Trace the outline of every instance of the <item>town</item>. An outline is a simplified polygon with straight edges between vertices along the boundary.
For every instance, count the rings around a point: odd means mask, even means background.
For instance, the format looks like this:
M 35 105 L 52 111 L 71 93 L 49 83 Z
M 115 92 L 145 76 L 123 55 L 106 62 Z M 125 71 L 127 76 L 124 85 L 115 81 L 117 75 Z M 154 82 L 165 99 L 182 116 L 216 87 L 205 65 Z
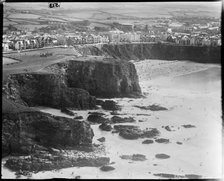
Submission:
M 166 18 L 164 19 L 160 18 L 157 23 L 152 25 L 144 24 L 123 24 L 115 22 L 111 24 L 110 28 L 100 27 L 99 23 L 94 26 L 90 26 L 94 23 L 88 22 L 88 19 L 80 23 L 84 24 L 81 29 L 70 30 L 68 24 L 77 25 L 77 22 L 71 22 L 49 21 L 47 27 L 39 28 L 32 31 L 28 29 L 19 29 L 10 24 L 7 31 L 4 30 L 2 46 L 3 52 L 20 51 L 30 49 L 59 46 L 70 46 L 84 44 L 90 44 L 133 43 L 167 43 L 184 46 L 221 46 L 221 29 L 220 20 L 212 18 L 205 24 L 192 24 L 188 22 L 182 23 L 176 21 L 172 21 Z

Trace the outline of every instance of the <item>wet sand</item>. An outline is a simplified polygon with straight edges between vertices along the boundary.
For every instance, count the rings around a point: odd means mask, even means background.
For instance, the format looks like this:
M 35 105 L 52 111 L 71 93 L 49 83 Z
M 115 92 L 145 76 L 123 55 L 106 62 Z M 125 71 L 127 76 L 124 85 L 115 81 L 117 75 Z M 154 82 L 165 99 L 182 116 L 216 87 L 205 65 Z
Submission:
M 124 139 L 117 134 L 100 130 L 98 125 L 91 125 L 95 135 L 92 142 L 99 144 L 104 144 L 106 149 L 106 154 L 114 164 L 112 166 L 116 169 L 106 172 L 103 171 L 98 168 L 87 167 L 81 168 L 74 167 L 53 171 L 40 172 L 32 175 L 32 179 L 51 178 L 74 178 L 77 176 L 87 179 L 94 178 L 112 178 L 131 179 L 138 178 L 147 179 L 172 178 L 176 176 L 183 178 L 221 178 L 222 174 L 221 164 L 222 158 L 221 145 L 222 131 L 221 108 L 221 67 L 217 65 L 207 64 L 201 64 L 189 62 L 150 60 L 139 62 L 135 64 L 140 78 L 140 83 L 142 90 L 146 97 L 137 99 L 123 98 L 112 99 L 122 106 L 121 117 L 132 117 L 137 120 L 135 123 L 122 123 L 129 125 L 138 125 L 141 129 L 150 128 L 157 128 L 160 132 L 159 138 L 169 139 L 169 143 L 160 143 L 155 141 L 151 144 L 141 144 L 145 139 L 130 140 Z M 145 155 L 146 160 L 142 161 L 137 161 L 121 159 L 121 155 L 132 155 L 139 154 Z M 159 105 L 169 110 L 157 111 L 145 110 L 134 106 L 148 106 L 155 104 Z M 69 117 L 58 110 L 49 108 L 39 107 L 42 111 Z M 2 167 L 2 178 L 15 178 L 13 173 Z M 75 111 L 78 116 L 83 116 L 86 120 L 89 110 L 87 111 Z M 104 112 L 106 118 L 112 118 L 111 112 L 100 109 L 98 112 Z M 160 159 L 155 156 L 159 154 L 168 155 L 165 159 Z M 100 143 L 97 139 L 105 137 L 105 142 Z M 170 131 L 164 128 L 169 125 Z M 188 127 L 182 125 L 193 125 Z

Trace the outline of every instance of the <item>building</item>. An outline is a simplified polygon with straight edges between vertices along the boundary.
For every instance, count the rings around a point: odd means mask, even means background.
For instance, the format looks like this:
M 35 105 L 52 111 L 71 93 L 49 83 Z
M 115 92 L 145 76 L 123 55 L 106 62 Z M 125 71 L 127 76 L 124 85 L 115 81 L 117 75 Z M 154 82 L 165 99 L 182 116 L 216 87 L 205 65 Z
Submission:
M 180 45 L 190 45 L 190 41 L 189 37 L 185 35 L 185 36 L 182 37 L 179 42 Z
M 7 52 L 5 51 L 9 51 L 9 45 L 10 41 L 8 40 L 6 40 L 2 42 L 2 51 Z
M 24 47 L 23 42 L 22 40 L 17 40 L 15 44 L 15 48 L 16 50 L 20 50 Z
M 208 37 L 204 37 L 202 40 L 202 46 L 210 46 L 211 44 L 211 42 L 209 38 Z

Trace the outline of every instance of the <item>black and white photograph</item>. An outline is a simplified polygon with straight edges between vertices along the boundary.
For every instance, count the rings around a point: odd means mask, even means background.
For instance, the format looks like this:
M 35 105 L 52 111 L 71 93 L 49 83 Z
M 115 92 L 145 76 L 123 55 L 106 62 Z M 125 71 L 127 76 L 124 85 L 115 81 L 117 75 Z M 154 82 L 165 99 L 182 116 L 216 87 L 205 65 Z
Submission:
M 221 20 L 223 1 L 164 1 L 152 2 L 148 1 L 130 2 L 24 2 L 1 0 L 2 15 L 2 140 L 1 179 L 50 179 L 54 178 L 77 179 L 211 179 L 223 180 L 223 134 L 221 68 Z

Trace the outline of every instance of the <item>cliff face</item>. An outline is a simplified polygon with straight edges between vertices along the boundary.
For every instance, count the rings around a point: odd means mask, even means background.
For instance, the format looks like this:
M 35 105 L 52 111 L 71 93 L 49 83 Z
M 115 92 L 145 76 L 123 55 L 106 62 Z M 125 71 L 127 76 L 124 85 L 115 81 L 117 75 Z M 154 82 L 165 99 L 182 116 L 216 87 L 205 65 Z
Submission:
M 82 122 L 67 118 L 63 117 L 53 116 L 49 114 L 40 112 L 21 105 L 9 100 L 4 97 L 3 100 L 4 109 L 2 113 L 2 124 L 3 128 L 2 137 L 2 154 L 5 155 L 12 153 L 26 154 L 30 153 L 31 148 L 33 144 L 40 145 L 46 147 L 71 146 L 74 146 L 82 144 L 91 144 L 94 135 L 89 123 L 82 121 Z
M 69 107 L 81 109 L 90 109 L 95 108 L 95 97 L 90 96 L 88 92 L 82 89 L 72 88 L 67 87 L 64 81 L 64 76 L 59 74 L 47 73 L 26 73 L 22 74 L 18 74 L 10 75 L 7 83 L 4 87 L 3 93 L 5 93 L 9 99 L 13 100 L 18 103 L 25 105 L 32 106 L 47 106 L 56 108 Z
M 31 73 L 13 74 L 9 76 L 7 82 L 3 87 L 3 93 L 10 99 L 25 106 L 45 106 L 57 108 L 68 107 L 79 109 L 91 109 L 95 108 L 95 96 L 100 97 L 111 97 L 134 96 L 138 96 L 142 93 L 138 81 L 138 77 L 134 66 L 132 63 L 124 61 L 116 61 L 113 59 L 106 61 L 77 61 L 73 60 L 66 62 L 54 64 L 46 68 L 48 73 Z
M 96 51 L 92 48 L 86 52 L 91 52 L 93 55 L 95 51 L 96 53 L 94 54 L 108 55 L 112 56 L 114 58 L 118 58 L 124 60 L 137 60 L 152 59 L 175 60 L 186 60 L 204 63 L 221 63 L 221 47 L 206 47 L 186 46 L 182 46 L 167 44 L 163 44 L 159 43 L 155 44 L 136 44 L 132 43 L 134 44 L 118 44 L 120 45 L 112 44 L 105 44 L 102 46 L 97 48 L 100 50 Z
M 135 67 L 132 63 L 121 61 L 117 62 L 113 60 L 110 60 L 106 62 L 84 62 L 70 61 L 67 71 L 67 82 L 69 87 L 80 88 L 87 90 L 90 94 L 99 97 L 116 97 L 129 96 L 133 95 L 134 96 L 138 96 L 142 93 L 139 85 L 138 78 Z

